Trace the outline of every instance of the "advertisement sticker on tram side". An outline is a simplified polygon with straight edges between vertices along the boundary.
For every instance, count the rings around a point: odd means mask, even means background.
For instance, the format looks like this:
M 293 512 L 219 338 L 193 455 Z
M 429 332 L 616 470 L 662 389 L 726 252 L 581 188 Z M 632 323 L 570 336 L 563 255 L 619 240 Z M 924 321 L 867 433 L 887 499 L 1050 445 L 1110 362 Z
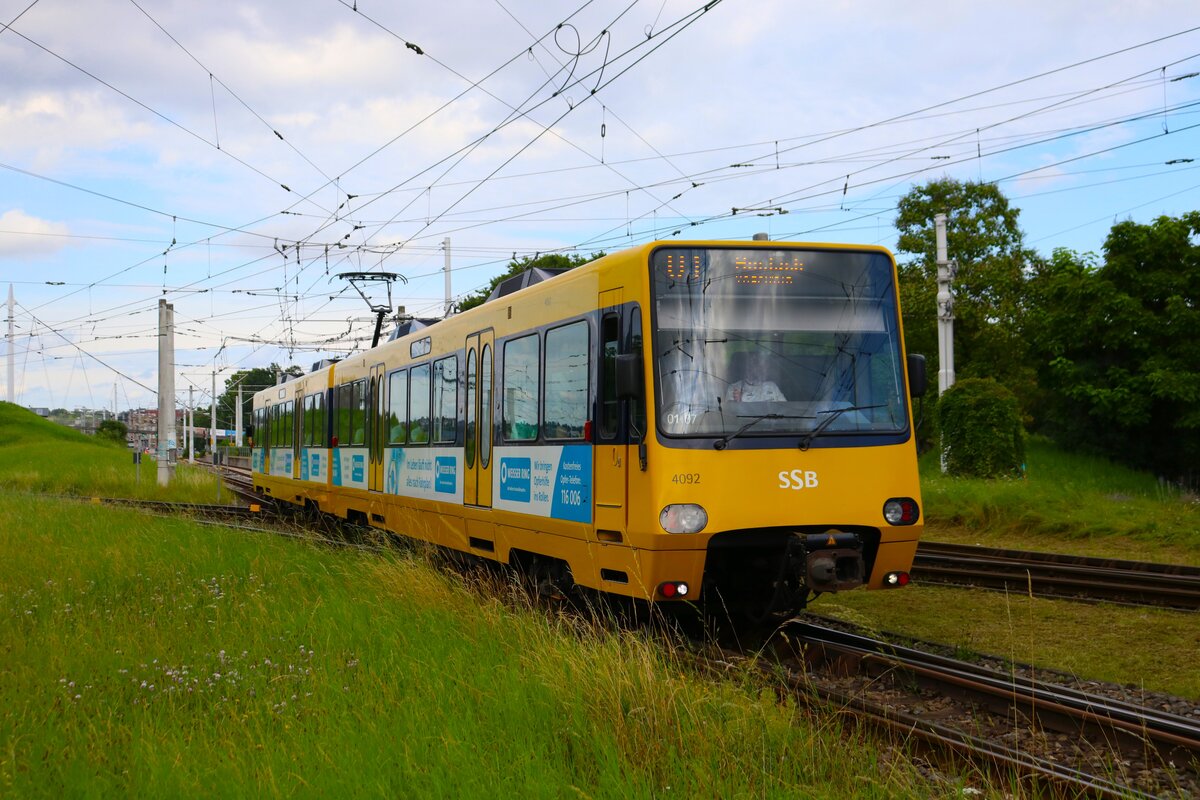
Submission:
M 270 468 L 270 473 L 272 476 L 291 477 L 293 469 L 293 451 L 289 448 L 272 448 Z
M 302 448 L 301 472 L 300 479 L 309 481 L 324 482 L 326 478 L 326 467 L 329 458 L 327 449 L 321 448 Z
M 463 496 L 462 472 L 460 468 L 461 452 L 458 448 L 408 448 L 395 447 L 387 449 L 385 493 L 408 497 L 417 497 L 461 504 Z
M 350 448 L 337 448 L 336 456 L 332 460 L 332 485 L 367 490 L 367 476 L 366 472 L 367 458 L 367 448 Z
M 500 509 L 556 519 L 586 523 L 592 522 L 592 448 L 589 444 L 572 445 L 519 447 L 496 447 L 499 467 L 493 474 L 494 506 Z

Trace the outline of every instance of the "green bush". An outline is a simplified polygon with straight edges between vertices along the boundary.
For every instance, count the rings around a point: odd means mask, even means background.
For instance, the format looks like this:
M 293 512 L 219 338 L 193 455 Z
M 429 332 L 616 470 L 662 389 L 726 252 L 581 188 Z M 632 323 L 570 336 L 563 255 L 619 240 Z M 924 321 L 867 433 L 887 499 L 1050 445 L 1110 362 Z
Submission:
M 126 445 L 128 430 L 125 424 L 117 420 L 104 420 L 100 423 L 96 433 L 96 439 L 122 446 Z
M 1010 391 L 993 379 L 963 379 L 943 393 L 937 405 L 937 417 L 945 468 L 949 475 L 985 478 L 1009 477 L 1022 474 L 1025 457 L 1025 441 L 1017 399 Z

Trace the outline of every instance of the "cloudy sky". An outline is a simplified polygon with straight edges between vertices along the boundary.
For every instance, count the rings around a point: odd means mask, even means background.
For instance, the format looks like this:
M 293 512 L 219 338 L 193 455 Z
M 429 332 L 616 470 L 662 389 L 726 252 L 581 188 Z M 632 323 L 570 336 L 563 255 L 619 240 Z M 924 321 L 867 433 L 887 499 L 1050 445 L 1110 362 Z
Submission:
M 399 273 L 390 302 L 420 316 L 441 314 L 447 238 L 456 297 L 485 285 L 512 257 L 554 251 L 589 253 L 669 238 L 745 239 L 762 230 L 776 239 L 895 244 L 895 203 L 912 185 L 943 176 L 996 182 L 1017 207 L 1028 245 L 1047 255 L 1056 247 L 1098 252 L 1114 219 L 1143 220 L 1200 209 L 1200 17 L 1193 2 L 1082 0 L 994 3 L 761 0 L 554 0 L 308 0 L 198 3 L 179 0 L 0 0 L 0 280 L 16 294 L 15 394 L 25 406 L 75 407 L 154 406 L 157 306 L 161 297 L 175 305 L 179 400 L 191 383 L 204 404 L 213 374 L 273 363 L 306 365 L 368 345 L 373 321 L 366 303 L 339 273 L 380 270 Z

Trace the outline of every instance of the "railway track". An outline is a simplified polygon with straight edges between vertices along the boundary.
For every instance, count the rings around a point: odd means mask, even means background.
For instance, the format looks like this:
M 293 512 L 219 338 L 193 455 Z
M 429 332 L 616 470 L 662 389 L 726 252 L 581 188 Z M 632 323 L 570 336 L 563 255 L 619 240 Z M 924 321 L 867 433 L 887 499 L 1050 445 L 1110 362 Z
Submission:
M 251 471 L 246 468 L 223 465 L 224 466 L 209 467 L 230 490 L 252 504 L 262 504 L 267 501 L 262 497 L 254 492 L 253 480 Z
M 1200 568 L 1195 567 L 1011 550 L 923 541 L 918 548 L 912 572 L 915 581 L 1002 590 L 1045 596 L 1195 610 L 1200 610 Z
M 1025 670 L 1002 671 L 822 625 L 796 622 L 785 628 L 782 662 L 788 671 L 784 680 L 794 694 L 895 732 L 900 740 L 918 739 L 937 752 L 949 752 L 991 765 L 1002 781 L 1017 775 L 1034 793 L 1061 796 L 1149 797 L 1192 797 L 1200 795 L 1200 707 L 1190 709 L 1191 716 L 1025 676 Z M 742 653 L 723 650 L 720 657 L 728 661 L 745 660 Z
M 250 506 L 235 506 L 219 504 L 204 504 L 124 498 L 92 497 L 90 501 L 97 504 L 136 507 L 164 513 L 195 516 L 240 518 L 261 516 L 261 508 Z

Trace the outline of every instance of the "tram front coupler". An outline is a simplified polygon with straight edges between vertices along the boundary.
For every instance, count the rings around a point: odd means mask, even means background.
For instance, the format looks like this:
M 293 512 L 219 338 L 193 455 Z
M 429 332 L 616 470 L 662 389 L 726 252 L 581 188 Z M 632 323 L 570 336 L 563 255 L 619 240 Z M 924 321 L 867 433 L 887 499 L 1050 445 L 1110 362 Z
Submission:
M 789 555 L 798 571 L 803 569 L 804 582 L 811 592 L 838 592 L 856 588 L 864 584 L 865 572 L 862 541 L 857 534 L 832 530 L 818 534 L 795 534 L 789 544 Z

